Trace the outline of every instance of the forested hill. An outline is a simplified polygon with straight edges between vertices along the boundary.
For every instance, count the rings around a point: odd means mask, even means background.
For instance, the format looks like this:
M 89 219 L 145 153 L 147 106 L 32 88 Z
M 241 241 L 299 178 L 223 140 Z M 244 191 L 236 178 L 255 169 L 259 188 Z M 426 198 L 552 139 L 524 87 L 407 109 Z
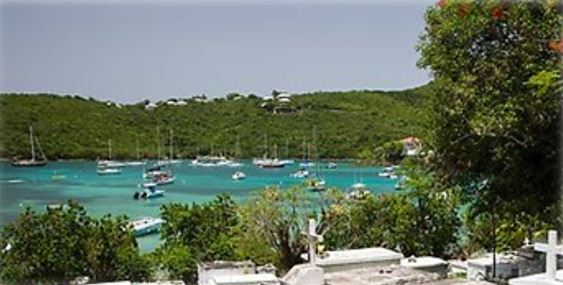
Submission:
M 136 157 L 137 140 L 142 157 L 156 157 L 159 139 L 163 154 L 168 152 L 168 130 L 173 129 L 175 153 L 181 157 L 191 157 L 197 154 L 220 153 L 233 154 L 239 141 L 240 157 L 256 157 L 263 152 L 266 134 L 271 153 L 277 147 L 279 156 L 284 157 L 288 148 L 290 157 L 302 157 L 304 140 L 318 147 L 320 158 L 355 158 L 361 153 L 366 154 L 383 143 L 410 135 L 419 135 L 428 87 L 424 86 L 403 91 L 387 92 L 373 91 L 319 92 L 292 96 L 291 102 L 274 114 L 271 108 L 275 101 L 269 101 L 270 108 L 263 108 L 264 99 L 254 96 L 238 98 L 231 96 L 206 102 L 197 102 L 191 98 L 184 106 L 171 106 L 161 101 L 153 111 L 145 111 L 145 102 L 122 106 L 74 96 L 61 96 L 46 94 L 23 95 L 17 94 L 1 94 L 0 99 L 0 112 L 2 119 L 0 142 L 0 155 L 5 158 L 29 155 L 28 126 L 32 125 L 48 158 L 93 158 L 107 156 L 108 139 L 112 139 L 113 153 L 117 158 Z M 157 125 L 160 133 L 157 137 Z M 317 138 L 313 142 L 314 132 Z

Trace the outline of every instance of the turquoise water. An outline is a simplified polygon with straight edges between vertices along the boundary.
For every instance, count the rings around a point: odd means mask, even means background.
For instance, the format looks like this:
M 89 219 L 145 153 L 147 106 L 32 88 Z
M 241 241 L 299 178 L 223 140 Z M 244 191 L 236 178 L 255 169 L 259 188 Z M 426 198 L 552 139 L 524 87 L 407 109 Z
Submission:
M 302 180 L 289 176 L 298 170 L 298 163 L 280 169 L 261 169 L 255 166 L 249 161 L 241 161 L 245 164 L 240 169 L 247 174 L 247 179 L 240 181 L 233 181 L 230 176 L 239 168 L 223 167 L 196 167 L 185 161 L 172 167 L 176 177 L 176 183 L 159 187 L 167 191 L 164 198 L 146 201 L 133 200 L 132 196 L 135 191 L 139 191 L 138 184 L 142 182 L 141 176 L 143 171 L 143 166 L 123 168 L 122 175 L 112 176 L 97 176 L 95 161 L 67 161 L 65 162 L 50 162 L 46 167 L 32 168 L 16 168 L 5 162 L 0 163 L 0 227 L 15 219 L 19 213 L 27 207 L 42 211 L 47 205 L 60 203 L 72 199 L 84 205 L 89 214 L 99 217 L 108 213 L 113 215 L 124 214 L 133 219 L 145 216 L 157 216 L 161 205 L 172 202 L 195 203 L 212 200 L 217 194 L 227 192 L 237 201 L 243 200 L 254 192 L 270 185 L 277 185 L 284 189 L 296 184 L 301 184 Z M 348 163 L 339 163 L 338 169 L 324 169 L 325 164 L 321 162 L 322 176 L 329 187 L 347 188 L 352 184 L 360 181 L 367 185 L 373 193 L 393 192 L 395 181 L 377 176 L 380 168 L 376 167 L 363 167 Z M 138 239 L 142 251 L 148 251 L 156 247 L 159 242 L 158 234 Z M 64 176 L 64 179 L 53 179 L 54 175 Z

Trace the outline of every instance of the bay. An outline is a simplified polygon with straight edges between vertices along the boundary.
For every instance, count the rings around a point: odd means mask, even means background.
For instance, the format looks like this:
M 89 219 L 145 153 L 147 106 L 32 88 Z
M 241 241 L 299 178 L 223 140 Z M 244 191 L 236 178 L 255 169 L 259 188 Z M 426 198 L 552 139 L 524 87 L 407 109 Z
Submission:
M 47 205 L 63 203 L 71 199 L 84 205 L 89 214 L 98 217 L 108 214 L 114 215 L 126 215 L 132 219 L 148 216 L 158 216 L 161 205 L 172 202 L 187 203 L 199 203 L 212 200 L 220 193 L 228 193 L 237 201 L 242 201 L 267 186 L 278 186 L 283 189 L 303 183 L 301 179 L 290 177 L 300 168 L 298 163 L 275 169 L 260 169 L 249 160 L 242 160 L 243 166 L 236 168 L 226 166 L 208 167 L 192 166 L 188 159 L 172 166 L 176 179 L 175 183 L 159 187 L 167 191 L 164 198 L 146 201 L 133 199 L 134 192 L 140 190 L 139 185 L 142 181 L 143 166 L 125 167 L 121 175 L 111 176 L 99 176 L 96 172 L 96 163 L 92 161 L 72 161 L 50 162 L 46 167 L 32 168 L 16 168 L 5 162 L 0 162 L 0 228 L 12 221 L 27 207 L 42 212 Z M 392 192 L 396 181 L 378 176 L 380 168 L 371 166 L 359 166 L 352 163 L 340 162 L 336 169 L 326 169 L 326 161 L 320 164 L 321 176 L 326 182 L 328 187 L 336 187 L 344 190 L 356 182 L 362 182 L 374 193 Z M 159 244 L 159 235 L 138 238 L 139 246 L 144 253 L 153 249 Z M 230 176 L 239 169 L 246 173 L 247 179 L 239 181 L 233 181 Z

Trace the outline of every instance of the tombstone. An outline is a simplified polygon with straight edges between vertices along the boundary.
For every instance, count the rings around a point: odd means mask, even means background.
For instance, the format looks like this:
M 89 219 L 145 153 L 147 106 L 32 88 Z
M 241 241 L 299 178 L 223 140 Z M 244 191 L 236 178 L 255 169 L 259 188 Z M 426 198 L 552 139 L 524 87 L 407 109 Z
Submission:
M 442 279 L 447 278 L 448 268 L 448 263 L 442 259 L 430 256 L 414 257 L 413 255 L 412 257 L 401 259 L 400 264 L 403 267 L 410 268 L 423 271 L 432 273 L 436 273 Z
M 563 271 L 557 271 L 557 255 L 563 255 L 563 246 L 557 246 L 557 232 L 551 229 L 548 233 L 548 244 L 540 243 L 535 243 L 533 248 L 537 251 L 544 252 L 546 253 L 546 258 L 545 273 L 538 274 L 517 278 L 511 279 L 509 282 L 510 285 L 563 285 Z

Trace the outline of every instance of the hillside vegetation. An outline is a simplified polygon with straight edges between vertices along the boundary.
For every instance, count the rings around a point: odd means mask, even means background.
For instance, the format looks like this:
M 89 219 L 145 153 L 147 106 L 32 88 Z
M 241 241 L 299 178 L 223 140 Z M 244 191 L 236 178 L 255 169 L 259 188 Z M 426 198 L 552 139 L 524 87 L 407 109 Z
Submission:
M 184 106 L 170 106 L 161 102 L 154 111 L 146 111 L 143 103 L 119 106 L 77 96 L 60 96 L 49 94 L 1 94 L 0 99 L 0 112 L 2 119 L 0 143 L 0 155 L 6 158 L 29 155 L 28 126 L 32 125 L 48 158 L 86 158 L 107 157 L 108 139 L 112 140 L 114 158 L 136 157 L 138 140 L 141 157 L 157 157 L 159 140 L 163 155 L 168 153 L 168 130 L 173 129 L 175 155 L 182 157 L 192 157 L 198 154 L 220 153 L 235 154 L 238 139 L 240 143 L 239 157 L 255 157 L 263 153 L 266 135 L 270 153 L 277 144 L 279 157 L 286 156 L 287 149 L 290 157 L 302 157 L 304 140 L 318 146 L 316 151 L 312 148 L 313 156 L 317 153 L 322 158 L 356 158 L 361 152 L 365 155 L 383 143 L 409 135 L 417 135 L 421 129 L 427 86 L 393 92 L 367 91 L 328 92 L 294 95 L 291 103 L 296 111 L 289 113 L 273 114 L 260 107 L 263 99 L 253 96 L 245 97 L 237 100 L 220 98 L 209 102 L 190 102 Z M 160 131 L 157 137 L 157 126 Z

